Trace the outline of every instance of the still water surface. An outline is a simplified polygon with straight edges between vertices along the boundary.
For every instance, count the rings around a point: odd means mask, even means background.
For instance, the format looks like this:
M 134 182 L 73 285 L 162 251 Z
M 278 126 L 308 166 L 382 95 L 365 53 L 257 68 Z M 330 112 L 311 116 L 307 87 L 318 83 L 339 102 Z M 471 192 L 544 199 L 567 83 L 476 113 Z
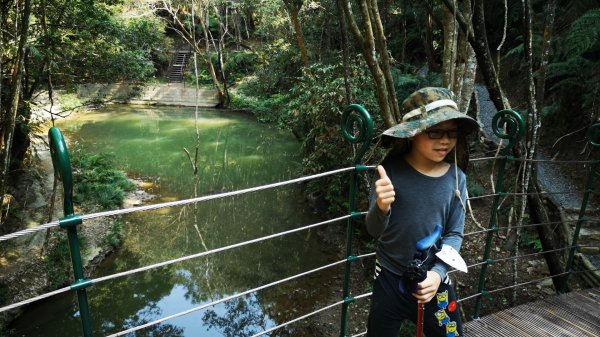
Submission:
M 201 111 L 198 120 L 200 133 L 199 164 L 199 178 L 195 193 L 193 172 L 184 147 L 194 156 L 195 138 L 194 110 L 185 108 L 154 108 L 130 106 L 113 106 L 101 110 L 78 115 L 57 124 L 66 136 L 69 148 L 76 145 L 90 152 L 112 154 L 117 167 L 132 177 L 153 183 L 148 192 L 156 196 L 149 204 L 229 191 L 286 180 L 298 176 L 300 161 L 298 143 L 290 134 L 258 124 L 246 115 L 216 111 Z M 331 253 L 319 244 L 314 233 L 304 231 L 299 233 L 101 283 L 88 289 L 94 336 L 103 336 L 130 328 L 317 267 L 330 262 Z M 104 262 L 92 277 L 103 276 L 236 243 L 317 222 L 305 205 L 298 185 L 191 205 L 127 215 L 123 218 L 125 236 L 123 247 Z M 333 291 L 322 285 L 334 276 L 332 270 L 262 291 L 138 331 L 134 336 L 249 336 L 313 310 L 311 301 Z M 66 294 L 32 306 L 12 327 L 17 332 L 12 336 L 81 336 L 81 328 L 75 295 Z M 280 332 L 275 335 L 309 336 L 292 328 Z

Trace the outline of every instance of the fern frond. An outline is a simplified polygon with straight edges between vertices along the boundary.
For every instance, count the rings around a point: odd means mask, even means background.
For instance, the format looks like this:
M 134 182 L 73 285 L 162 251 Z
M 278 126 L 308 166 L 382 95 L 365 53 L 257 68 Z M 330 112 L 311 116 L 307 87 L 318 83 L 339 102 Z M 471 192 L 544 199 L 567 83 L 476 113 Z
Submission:
M 552 86 L 551 87 L 549 91 L 562 90 L 571 90 L 574 88 L 581 88 L 585 87 L 585 83 L 583 83 L 576 78 L 572 77 L 573 78 L 567 78 L 558 82 Z
M 577 77 L 581 75 L 587 69 L 589 69 L 591 62 L 581 57 L 574 57 L 563 62 L 557 62 L 549 64 L 547 70 L 547 79 L 553 79 L 563 77 Z
M 569 58 L 581 55 L 582 54 L 589 49 L 600 40 L 600 8 L 590 9 L 573 23 L 565 41 L 566 49 L 566 56 Z

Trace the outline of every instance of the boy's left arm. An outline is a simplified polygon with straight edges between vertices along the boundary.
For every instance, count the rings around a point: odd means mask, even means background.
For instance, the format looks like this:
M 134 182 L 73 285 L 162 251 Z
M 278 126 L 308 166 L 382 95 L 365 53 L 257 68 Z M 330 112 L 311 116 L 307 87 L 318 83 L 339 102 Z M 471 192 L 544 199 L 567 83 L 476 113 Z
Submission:
M 466 177 L 461 173 L 459 181 L 460 200 L 458 196 L 454 197 L 451 203 L 451 209 L 444 231 L 441 242 L 442 246 L 447 244 L 459 253 L 464 237 L 464 229 L 465 215 L 466 211 L 464 205 L 466 205 Z M 431 270 L 439 274 L 441 281 L 445 279 L 450 266 L 442 261 L 438 258 Z

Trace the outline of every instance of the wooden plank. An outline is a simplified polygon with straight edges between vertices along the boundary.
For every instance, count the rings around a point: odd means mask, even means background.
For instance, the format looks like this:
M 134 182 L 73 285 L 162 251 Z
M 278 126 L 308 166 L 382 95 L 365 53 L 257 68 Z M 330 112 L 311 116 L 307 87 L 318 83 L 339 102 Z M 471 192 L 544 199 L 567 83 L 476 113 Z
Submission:
M 582 324 L 590 327 L 590 329 L 600 329 L 600 319 L 598 318 L 600 315 L 600 306 L 590 305 L 578 296 L 566 296 L 562 295 L 560 296 L 547 298 L 543 301 L 549 304 L 548 308 L 554 309 L 555 311 L 564 312 L 571 316 L 575 315 L 576 316 L 569 319 L 580 322 Z
M 486 317 L 486 323 L 491 327 L 497 330 L 502 332 L 501 336 L 514 336 L 533 337 L 537 336 L 532 335 L 526 331 L 519 329 L 514 325 L 507 321 L 502 316 L 502 312 L 497 312 Z
M 538 307 L 547 315 L 549 320 L 554 322 L 554 325 L 559 326 L 571 325 L 577 327 L 580 331 L 582 336 L 589 336 L 593 337 L 600 336 L 600 327 L 596 326 L 583 317 L 589 314 L 579 310 L 569 310 L 559 306 L 549 307 L 551 306 Z M 597 316 L 595 320 L 598 320 Z
M 465 336 L 491 337 L 502 336 L 517 336 L 512 328 L 503 324 L 497 320 L 493 313 L 492 314 L 479 319 L 465 323 Z M 471 332 L 470 326 L 478 327 Z
M 545 337 L 549 336 L 574 337 L 600 337 L 600 288 L 587 289 L 551 297 L 535 302 L 528 303 L 499 312 L 488 315 L 476 320 L 465 322 L 464 327 L 465 337 L 490 337 L 494 336 L 527 337 Z
M 527 334 L 533 337 L 552 337 L 553 335 L 539 326 L 534 325 L 524 317 L 521 318 L 513 312 L 516 310 L 508 310 L 497 313 L 499 318 L 501 318 L 507 322 L 515 327 L 519 332 L 519 336 Z M 521 310 L 517 310 L 521 316 L 524 313 Z
M 523 313 L 522 318 L 533 323 L 537 327 L 551 334 L 552 336 L 579 337 L 581 336 L 581 330 L 576 327 L 573 327 L 571 324 L 558 326 L 554 320 L 543 313 L 541 308 L 537 307 L 532 302 L 532 305 L 525 305 L 523 308 Z

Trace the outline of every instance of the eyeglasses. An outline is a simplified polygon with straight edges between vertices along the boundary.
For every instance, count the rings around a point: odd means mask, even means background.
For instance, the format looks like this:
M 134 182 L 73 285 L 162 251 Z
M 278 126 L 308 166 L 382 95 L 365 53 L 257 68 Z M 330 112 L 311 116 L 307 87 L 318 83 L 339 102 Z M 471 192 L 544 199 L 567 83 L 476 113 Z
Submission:
M 458 135 L 458 129 L 451 129 L 447 130 L 439 129 L 435 129 L 431 130 L 427 130 L 423 132 L 427 134 L 430 140 L 431 139 L 440 139 L 444 137 L 444 135 L 451 139 L 456 139 Z

